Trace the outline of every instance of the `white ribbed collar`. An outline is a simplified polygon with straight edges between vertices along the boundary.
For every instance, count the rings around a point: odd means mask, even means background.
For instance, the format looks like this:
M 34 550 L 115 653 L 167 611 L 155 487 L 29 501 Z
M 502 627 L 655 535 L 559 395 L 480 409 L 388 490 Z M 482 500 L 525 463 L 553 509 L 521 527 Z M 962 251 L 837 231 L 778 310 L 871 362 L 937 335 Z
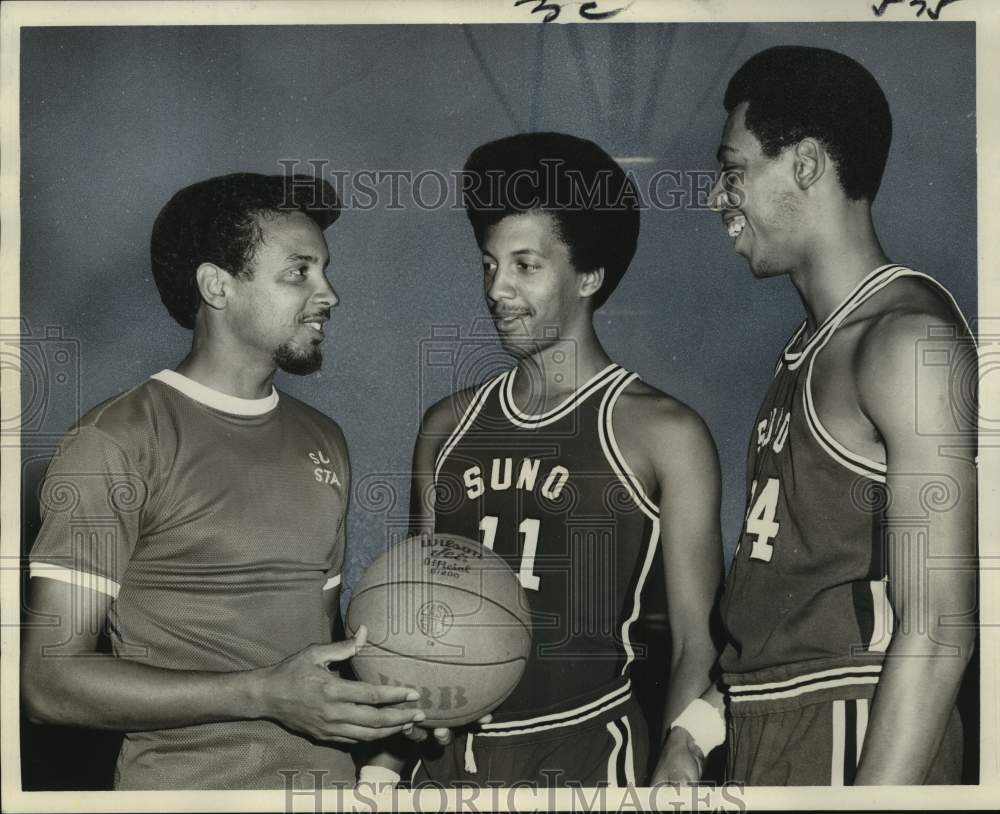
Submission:
M 179 391 L 193 400 L 225 413 L 243 416 L 260 416 L 276 408 L 279 398 L 278 392 L 273 386 L 269 396 L 258 399 L 245 399 L 220 392 L 197 382 L 173 370 L 166 369 L 152 375 L 150 378 L 161 382 Z

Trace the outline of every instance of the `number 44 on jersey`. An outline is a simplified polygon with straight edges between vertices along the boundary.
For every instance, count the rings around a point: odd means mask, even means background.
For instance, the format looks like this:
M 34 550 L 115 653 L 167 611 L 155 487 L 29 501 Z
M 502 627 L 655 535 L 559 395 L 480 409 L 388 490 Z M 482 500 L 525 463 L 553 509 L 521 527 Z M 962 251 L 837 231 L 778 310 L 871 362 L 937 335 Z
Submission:
M 758 482 L 754 480 L 751 486 L 751 505 L 745 521 L 745 533 L 754 537 L 749 558 L 769 563 L 773 554 L 773 545 L 772 540 L 779 533 L 779 524 L 775 519 L 780 491 L 780 482 L 778 478 L 768 478 L 763 488 L 757 493 Z

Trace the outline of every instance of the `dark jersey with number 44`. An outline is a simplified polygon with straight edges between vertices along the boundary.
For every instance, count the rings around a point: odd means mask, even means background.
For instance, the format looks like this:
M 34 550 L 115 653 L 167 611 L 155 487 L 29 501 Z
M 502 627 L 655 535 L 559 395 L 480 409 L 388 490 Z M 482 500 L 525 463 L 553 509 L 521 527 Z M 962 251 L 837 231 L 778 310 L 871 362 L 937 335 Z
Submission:
M 891 264 L 871 272 L 806 341 L 804 322 L 785 348 L 757 418 L 748 453 L 748 503 L 743 529 L 720 604 L 728 640 L 720 660 L 734 710 L 777 706 L 787 708 L 813 700 L 872 697 L 886 649 L 895 625 L 888 597 L 883 535 L 886 466 L 844 448 L 822 424 L 812 398 L 813 362 L 845 319 L 868 299 L 901 277 L 923 279 L 951 298 L 931 277 Z
M 529 601 L 533 627 L 532 651 L 522 681 L 494 714 L 495 721 L 512 720 L 557 707 L 578 708 L 580 717 L 608 702 L 619 703 L 628 692 L 628 669 L 635 657 L 630 629 L 640 613 L 640 600 L 659 545 L 658 511 L 623 458 L 614 436 L 612 417 L 617 399 L 637 376 L 612 363 L 556 408 L 540 415 L 526 415 L 513 402 L 515 368 L 479 388 L 455 430 L 439 450 L 435 468 L 435 531 L 477 539 L 503 557 L 519 578 Z M 557 714 L 551 720 L 569 720 Z

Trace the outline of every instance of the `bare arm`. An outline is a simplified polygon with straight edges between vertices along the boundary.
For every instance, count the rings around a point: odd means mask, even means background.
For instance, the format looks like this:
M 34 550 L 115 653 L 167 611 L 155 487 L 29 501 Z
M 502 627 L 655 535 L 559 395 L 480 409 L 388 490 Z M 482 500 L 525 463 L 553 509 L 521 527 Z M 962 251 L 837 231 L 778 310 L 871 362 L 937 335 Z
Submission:
M 700 418 L 689 409 L 674 403 L 658 407 L 653 421 L 635 427 L 640 433 L 659 487 L 660 532 L 672 644 L 671 661 L 661 743 L 665 741 L 671 722 L 694 700 L 710 689 L 710 672 L 717 655 L 710 631 L 710 617 L 722 576 L 722 551 L 720 525 L 720 474 L 717 453 L 709 431 Z M 700 762 L 695 777 L 689 776 L 694 769 L 681 750 L 664 747 L 653 773 L 653 782 L 695 780 L 700 774 Z M 690 746 L 686 732 L 683 747 Z
M 966 394 L 969 402 L 956 411 L 949 366 L 923 366 L 917 342 L 927 336 L 927 327 L 943 320 L 919 314 L 886 317 L 872 329 L 858 358 L 857 375 L 861 405 L 882 437 L 886 449 L 889 502 L 885 535 L 891 601 L 897 621 L 871 710 L 865 742 L 855 784 L 922 784 L 942 737 L 976 638 L 970 614 L 975 604 L 977 477 L 975 467 L 975 394 Z M 954 358 L 973 353 L 970 343 L 955 346 Z M 942 450 L 946 444 L 967 448 Z
M 433 533 L 434 529 L 435 467 L 437 455 L 456 427 L 474 392 L 470 389 L 458 392 L 434 404 L 425 414 L 420 426 L 414 448 L 412 464 L 410 501 L 411 513 L 411 534 Z
M 673 643 L 670 686 L 667 699 L 665 728 L 694 698 L 700 697 L 710 686 L 709 672 L 718 656 L 710 631 L 710 617 L 717 595 L 723 570 L 720 523 L 720 474 L 717 453 L 709 432 L 699 418 L 692 416 L 684 433 L 680 434 L 669 455 L 661 458 L 665 479 L 660 502 L 661 532 L 671 634 Z
M 266 718 L 313 737 L 346 743 L 385 737 L 424 717 L 418 711 L 382 705 L 414 700 L 417 695 L 403 688 L 380 687 L 339 678 L 335 665 L 351 657 L 363 641 L 363 633 L 353 640 L 309 647 L 275 665 L 241 672 L 188 671 L 163 669 L 97 652 L 97 638 L 111 604 L 111 598 L 100 592 L 45 578 L 31 579 L 31 608 L 38 617 L 56 620 L 53 625 L 27 627 L 23 639 L 21 673 L 22 694 L 29 717 L 36 722 L 128 731 L 176 727 L 211 722 Z

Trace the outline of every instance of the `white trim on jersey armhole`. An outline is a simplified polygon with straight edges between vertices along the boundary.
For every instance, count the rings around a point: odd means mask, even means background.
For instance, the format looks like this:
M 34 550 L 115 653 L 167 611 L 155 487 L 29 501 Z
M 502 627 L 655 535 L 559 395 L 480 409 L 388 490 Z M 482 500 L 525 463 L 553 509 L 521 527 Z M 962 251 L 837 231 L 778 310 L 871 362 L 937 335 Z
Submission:
M 435 461 L 434 474 L 434 481 L 436 482 L 441 468 L 447 457 L 468 430 L 481 410 L 488 395 L 510 372 L 496 377 L 482 386 L 476 393 L 462 417 L 439 451 Z
M 814 354 L 808 366 L 803 391 L 803 399 L 807 426 L 820 447 L 826 451 L 830 457 L 851 471 L 882 484 L 886 482 L 886 465 L 852 452 L 837 441 L 829 432 L 820 420 L 813 401 L 811 389 L 811 379 L 816 355 Z
M 618 380 L 608 388 L 601 402 L 598 425 L 600 442 L 607 462 L 613 471 L 624 485 L 636 504 L 653 520 L 659 520 L 659 509 L 645 493 L 641 482 L 630 468 L 616 440 L 613 425 L 614 408 L 620 395 L 630 383 L 638 379 L 638 374 L 622 371 Z
M 621 640 L 627 656 L 620 673 L 625 675 L 630 665 L 634 660 L 634 652 L 629 635 L 630 627 L 639 616 L 641 605 L 641 593 L 650 569 L 660 537 L 659 509 L 646 495 L 639 480 L 627 463 L 616 440 L 613 427 L 613 413 L 618 398 L 631 382 L 638 378 L 638 374 L 623 371 L 618 381 L 609 387 L 602 400 L 598 422 L 600 442 L 608 464 L 625 486 L 633 500 L 652 522 L 652 528 L 643 565 L 634 590 L 632 612 L 622 623 Z
M 851 451 L 839 442 L 825 427 L 820 419 L 813 400 L 811 383 L 815 360 L 843 321 L 859 306 L 896 279 L 905 271 L 904 266 L 888 265 L 880 268 L 866 277 L 825 322 L 822 328 L 809 343 L 810 354 L 803 391 L 803 398 L 807 425 L 818 444 L 836 461 L 851 471 L 881 483 L 885 483 L 886 465 Z M 795 364 L 801 364 L 801 357 Z
M 819 354 L 832 337 L 836 329 L 855 309 L 884 288 L 901 277 L 918 277 L 928 282 L 945 296 L 970 336 L 975 341 L 969 326 L 951 293 L 939 282 L 929 275 L 898 265 L 887 265 L 873 272 L 837 310 L 837 318 L 824 323 L 824 335 L 821 341 L 814 343 L 815 337 L 810 342 L 812 348 L 806 373 L 803 395 L 807 425 L 820 446 L 835 460 L 850 470 L 880 483 L 886 483 L 887 465 L 851 451 L 838 441 L 821 422 L 813 400 L 811 383 L 814 363 Z M 798 359 L 796 365 L 802 362 Z
M 29 568 L 29 578 L 45 578 L 66 583 L 76 587 L 81 587 L 101 593 L 116 599 L 120 591 L 120 584 L 106 577 L 86 572 L 69 569 L 64 567 L 42 562 L 31 562 Z
M 327 579 L 323 586 L 323 591 L 331 590 L 340 586 L 342 579 L 342 574 L 338 574 Z
M 978 343 L 977 339 L 954 297 L 948 289 L 936 279 L 925 273 L 913 270 L 906 267 L 902 267 L 906 273 L 899 276 L 913 276 L 921 278 L 929 282 L 941 292 L 945 296 L 952 307 L 954 312 L 958 317 L 978 350 Z

